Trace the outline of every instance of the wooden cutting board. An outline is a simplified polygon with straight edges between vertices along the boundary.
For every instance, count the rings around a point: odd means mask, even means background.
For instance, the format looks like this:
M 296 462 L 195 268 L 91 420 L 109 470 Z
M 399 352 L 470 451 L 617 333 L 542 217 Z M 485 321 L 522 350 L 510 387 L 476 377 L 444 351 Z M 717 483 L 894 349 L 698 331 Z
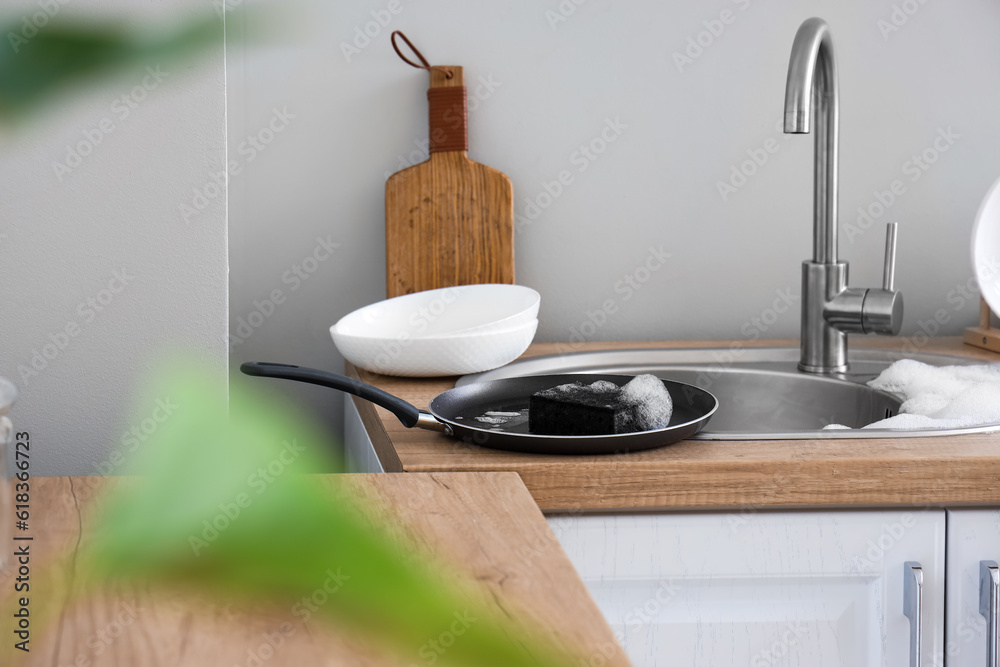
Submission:
M 514 282 L 513 221 L 512 183 L 504 173 L 468 159 L 465 92 L 463 69 L 457 66 L 436 66 L 430 69 L 430 88 L 428 92 L 430 107 L 430 154 L 428 160 L 398 172 L 388 179 L 385 190 L 387 297 L 393 297 L 419 291 L 457 285 Z

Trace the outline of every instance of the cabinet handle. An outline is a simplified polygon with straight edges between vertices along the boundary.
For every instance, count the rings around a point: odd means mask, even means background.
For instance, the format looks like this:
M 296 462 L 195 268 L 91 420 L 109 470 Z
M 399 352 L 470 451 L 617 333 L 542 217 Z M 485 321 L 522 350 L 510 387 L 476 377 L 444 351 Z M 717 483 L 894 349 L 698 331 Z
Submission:
M 1000 617 L 1000 569 L 996 561 L 984 560 L 980 562 L 980 570 L 979 611 L 987 620 L 987 667 L 998 667 L 998 623 Z
M 922 628 L 921 623 L 923 574 L 920 562 L 908 561 L 904 563 L 904 615 L 910 620 L 910 667 L 921 667 L 921 644 Z

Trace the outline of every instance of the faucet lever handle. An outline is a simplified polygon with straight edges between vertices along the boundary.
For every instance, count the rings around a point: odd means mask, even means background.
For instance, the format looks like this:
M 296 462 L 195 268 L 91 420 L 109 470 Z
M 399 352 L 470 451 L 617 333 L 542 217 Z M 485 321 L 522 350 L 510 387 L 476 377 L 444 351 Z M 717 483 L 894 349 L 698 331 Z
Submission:
M 886 227 L 886 238 L 885 253 L 882 289 L 890 292 L 894 290 L 894 281 L 898 223 L 894 222 L 889 222 Z

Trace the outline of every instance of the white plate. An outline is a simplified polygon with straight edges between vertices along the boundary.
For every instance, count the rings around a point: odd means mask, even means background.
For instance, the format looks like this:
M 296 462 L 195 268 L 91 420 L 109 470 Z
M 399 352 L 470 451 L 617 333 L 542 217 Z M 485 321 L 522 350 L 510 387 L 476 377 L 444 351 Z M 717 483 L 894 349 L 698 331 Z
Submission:
M 998 179 L 989 190 L 978 211 L 972 234 L 972 255 L 973 265 L 982 295 L 994 313 L 1000 313 L 1000 179 Z

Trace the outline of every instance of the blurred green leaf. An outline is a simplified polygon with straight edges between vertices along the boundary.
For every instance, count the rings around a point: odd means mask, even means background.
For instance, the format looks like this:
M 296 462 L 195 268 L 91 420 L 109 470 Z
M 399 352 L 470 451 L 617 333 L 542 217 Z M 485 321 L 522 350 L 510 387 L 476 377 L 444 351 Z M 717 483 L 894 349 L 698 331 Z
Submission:
M 194 55 L 212 45 L 222 43 L 224 25 L 221 18 L 213 14 L 187 23 L 173 30 L 141 36 L 116 26 L 96 26 L 89 23 L 54 19 L 34 32 L 25 32 L 23 23 L 11 22 L 0 27 L 5 44 L 0 47 L 0 116 L 11 118 L 24 115 L 71 86 L 128 66 L 153 66 L 165 63 L 179 57 Z
M 378 528 L 348 494 L 336 494 L 316 475 L 301 474 L 330 468 L 320 455 L 327 440 L 292 408 L 250 392 L 234 379 L 228 405 L 224 393 L 211 391 L 212 382 L 195 369 L 175 364 L 176 372 L 157 392 L 179 405 L 174 415 L 144 444 L 134 464 L 143 477 L 114 491 L 101 512 L 98 538 L 82 562 L 106 580 L 135 579 L 185 585 L 201 591 L 239 598 L 266 599 L 292 608 L 296 600 L 310 596 L 335 574 L 339 586 L 317 613 L 418 663 L 425 657 L 419 653 L 458 621 L 462 635 L 440 657 L 441 663 L 504 667 L 520 665 L 568 665 L 540 634 L 530 636 L 466 589 L 453 583 L 455 573 L 413 553 Z

